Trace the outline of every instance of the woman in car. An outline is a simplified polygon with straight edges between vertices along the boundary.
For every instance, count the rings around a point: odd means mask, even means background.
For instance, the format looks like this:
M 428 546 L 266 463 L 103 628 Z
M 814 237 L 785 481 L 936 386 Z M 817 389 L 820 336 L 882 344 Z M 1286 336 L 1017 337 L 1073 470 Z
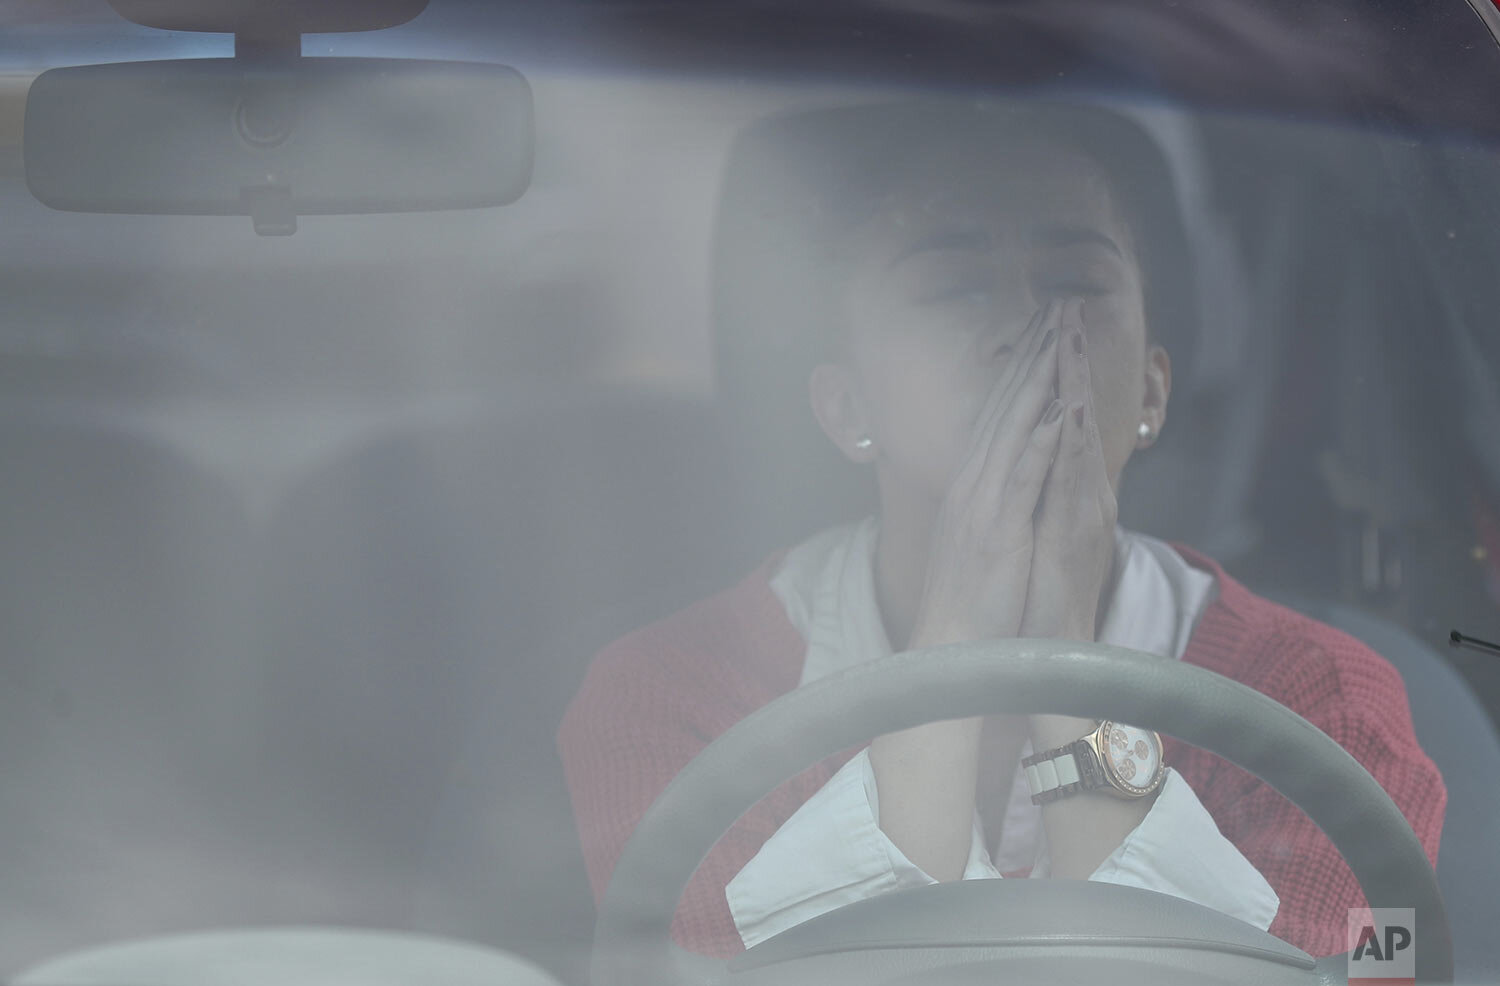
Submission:
M 1205 556 L 1117 526 L 1115 492 L 1126 465 L 1166 427 L 1174 348 L 1186 334 L 1186 261 L 1167 169 L 1148 137 L 1122 117 L 1099 109 L 904 105 L 814 111 L 762 124 L 753 139 L 785 173 L 774 194 L 733 205 L 759 230 L 764 271 L 720 271 L 721 315 L 818 351 L 805 375 L 812 413 L 806 419 L 839 455 L 874 474 L 876 514 L 777 552 L 735 587 L 615 642 L 598 656 L 561 726 L 559 740 L 593 888 L 601 896 L 620 851 L 644 812 L 681 767 L 736 721 L 797 685 L 894 651 L 991 638 L 1042 637 L 1111 643 L 1197 664 L 1250 685 L 1308 718 L 1349 750 L 1390 792 L 1435 860 L 1446 795 L 1439 773 L 1415 742 L 1403 686 L 1393 667 L 1351 638 L 1253 595 Z M 673 935 L 688 950 L 725 956 L 835 907 L 890 890 L 954 879 L 1049 876 L 1121 883 L 1176 895 L 1235 915 L 1318 955 L 1344 952 L 1347 909 L 1363 902 L 1355 879 L 1322 832 L 1264 783 L 1211 755 L 1123 725 L 1036 715 L 938 722 L 878 737 L 789 781 L 737 822 L 699 869 L 680 904 Z

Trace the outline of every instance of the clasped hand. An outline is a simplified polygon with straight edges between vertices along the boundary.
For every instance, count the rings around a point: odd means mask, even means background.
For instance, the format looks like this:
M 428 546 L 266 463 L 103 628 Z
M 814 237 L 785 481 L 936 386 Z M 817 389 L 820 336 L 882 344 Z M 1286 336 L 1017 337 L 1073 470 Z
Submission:
M 1051 300 L 1033 317 L 999 374 L 977 420 L 968 449 L 935 520 L 922 599 L 912 633 L 911 648 L 968 640 L 1020 636 L 1093 640 L 1100 598 L 1113 556 L 1116 503 L 1105 465 L 1090 380 L 1081 299 Z

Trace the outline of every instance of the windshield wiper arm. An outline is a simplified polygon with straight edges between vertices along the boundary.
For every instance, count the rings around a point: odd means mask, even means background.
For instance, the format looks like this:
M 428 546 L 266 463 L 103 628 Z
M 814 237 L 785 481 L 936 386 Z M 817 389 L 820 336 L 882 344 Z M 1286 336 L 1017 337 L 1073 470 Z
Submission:
M 1494 643 L 1466 635 L 1454 628 L 1450 633 L 1450 643 L 1455 646 L 1466 645 L 1493 653 L 1500 654 L 1500 644 Z

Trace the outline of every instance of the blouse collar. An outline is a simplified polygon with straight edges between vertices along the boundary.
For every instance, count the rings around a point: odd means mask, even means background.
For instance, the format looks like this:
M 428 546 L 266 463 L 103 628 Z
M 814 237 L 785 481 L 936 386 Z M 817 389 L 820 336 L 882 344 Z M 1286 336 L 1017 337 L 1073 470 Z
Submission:
M 874 583 L 874 557 L 879 520 L 872 515 L 859 522 L 834 528 L 813 536 L 790 550 L 769 584 L 807 645 L 800 685 L 864 661 L 893 653 L 879 611 Z M 1205 609 L 1217 597 L 1218 585 L 1213 574 L 1191 565 L 1165 541 L 1117 527 L 1112 596 L 1099 628 L 1099 641 L 1172 658 L 1180 658 Z

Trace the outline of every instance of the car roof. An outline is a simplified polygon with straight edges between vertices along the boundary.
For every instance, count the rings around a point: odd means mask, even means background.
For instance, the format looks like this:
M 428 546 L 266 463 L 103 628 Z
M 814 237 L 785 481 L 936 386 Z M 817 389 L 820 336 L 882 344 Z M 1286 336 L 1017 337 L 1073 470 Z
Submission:
M 1500 139 L 1500 100 L 1494 99 L 1493 50 L 1500 14 L 1489 0 L 1452 0 L 1374 4 L 1361 0 L 1192 0 L 821 0 L 816 4 L 787 0 L 434 0 L 408 24 L 370 33 L 308 35 L 304 55 L 370 54 L 508 61 L 520 67 L 755 77 L 860 79 L 892 84 L 1074 88 L 1155 95 L 1202 108 L 1456 133 L 1484 140 Z M 103 61 L 224 56 L 231 50 L 228 35 L 164 31 L 129 23 L 102 2 L 68 1 L 17 4 L 0 15 L 0 73 Z

